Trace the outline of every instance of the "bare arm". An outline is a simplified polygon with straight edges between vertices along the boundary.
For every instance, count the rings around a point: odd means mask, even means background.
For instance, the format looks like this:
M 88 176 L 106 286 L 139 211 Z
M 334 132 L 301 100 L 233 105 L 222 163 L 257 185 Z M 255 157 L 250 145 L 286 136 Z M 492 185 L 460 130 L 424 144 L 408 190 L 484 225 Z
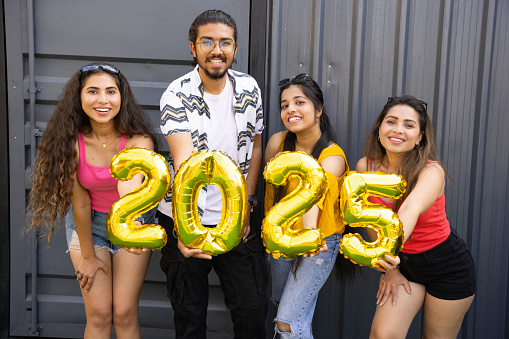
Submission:
M 253 144 L 252 156 L 251 159 L 246 180 L 247 192 L 248 195 L 254 195 L 256 191 L 256 187 L 258 180 L 261 164 L 262 157 L 261 140 L 261 134 L 255 137 Z M 245 226 L 243 236 L 243 240 L 249 235 L 250 231 L 250 208 L 246 214 Z
M 431 207 L 436 200 L 441 196 L 444 190 L 445 182 L 445 174 L 441 166 L 435 163 L 429 163 L 423 170 L 419 176 L 417 183 L 415 187 L 402 204 L 398 212 L 398 215 L 403 224 L 405 241 L 408 240 L 416 224 L 418 218 Z
M 71 198 L 71 203 L 73 207 L 73 216 L 79 240 L 81 252 L 81 258 L 79 264 L 75 267 L 78 278 L 81 276 L 79 280 L 81 289 L 82 287 L 85 292 L 88 292 L 92 286 L 95 275 L 98 269 L 102 269 L 106 274 L 109 272 L 108 268 L 104 262 L 96 256 L 92 237 L 91 214 L 91 203 L 88 191 L 82 187 L 75 171 L 74 176 L 73 194 Z

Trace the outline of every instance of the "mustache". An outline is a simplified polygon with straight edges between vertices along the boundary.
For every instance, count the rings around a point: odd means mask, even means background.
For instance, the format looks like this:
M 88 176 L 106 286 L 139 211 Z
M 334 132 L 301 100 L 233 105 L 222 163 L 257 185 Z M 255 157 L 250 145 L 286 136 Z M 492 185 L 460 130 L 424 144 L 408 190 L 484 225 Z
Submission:
M 225 59 L 227 58 L 221 55 L 218 56 L 209 57 L 205 60 L 208 61 L 210 61 L 215 59 L 219 59 L 224 62 L 228 61 Z

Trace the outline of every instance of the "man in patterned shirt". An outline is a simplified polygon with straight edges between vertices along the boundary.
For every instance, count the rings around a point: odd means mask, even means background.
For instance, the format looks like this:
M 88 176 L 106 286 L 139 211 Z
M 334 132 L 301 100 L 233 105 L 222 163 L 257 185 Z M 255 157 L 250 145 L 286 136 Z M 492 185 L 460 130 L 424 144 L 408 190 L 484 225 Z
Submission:
M 251 76 L 230 69 L 237 51 L 237 30 L 235 22 L 231 16 L 220 10 L 209 10 L 199 15 L 192 24 L 189 31 L 190 48 L 194 57 L 194 70 L 172 82 L 162 96 L 160 104 L 161 112 L 161 127 L 170 149 L 170 168 L 174 173 L 193 151 L 218 150 L 225 152 L 238 164 L 245 178 L 251 207 L 256 203 L 255 194 L 261 163 L 261 135 L 263 128 L 263 113 L 259 87 Z M 241 243 L 229 252 L 213 257 L 197 249 L 190 249 L 173 236 L 173 229 L 171 191 L 158 207 L 158 221 L 167 231 L 168 241 L 162 252 L 161 267 L 167 278 L 167 289 L 174 313 L 174 319 L 177 338 L 206 338 L 206 317 L 208 301 L 208 274 L 213 266 L 220 279 L 226 305 L 230 309 L 236 338 L 265 338 L 265 320 L 267 308 L 266 286 L 267 274 L 260 237 L 249 227 L 249 213 L 247 213 L 247 226 Z M 219 223 L 222 206 L 221 192 L 214 184 L 203 187 L 198 199 L 198 210 L 203 226 L 214 227 Z

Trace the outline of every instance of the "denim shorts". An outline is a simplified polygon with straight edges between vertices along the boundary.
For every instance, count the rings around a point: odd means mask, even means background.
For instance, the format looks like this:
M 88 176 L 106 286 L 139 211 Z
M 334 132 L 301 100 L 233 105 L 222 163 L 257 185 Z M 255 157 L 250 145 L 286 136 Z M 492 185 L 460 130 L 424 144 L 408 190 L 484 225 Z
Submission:
M 106 222 L 108 213 L 91 210 L 92 232 L 93 242 L 95 250 L 105 248 L 109 250 L 111 254 L 115 254 L 121 248 L 112 244 L 109 239 L 106 228 Z M 65 222 L 66 236 L 68 248 L 67 252 L 72 251 L 81 251 L 79 240 L 74 220 L 72 207 L 71 205 L 65 217 Z M 144 224 L 154 223 L 154 217 L 151 211 L 149 211 L 143 214 Z
M 411 254 L 400 252 L 399 256 L 401 260 L 400 266 L 400 270 L 407 280 L 421 284 L 426 287 L 426 292 L 437 298 L 445 300 L 457 300 L 466 298 L 476 293 L 476 282 L 475 263 L 463 240 L 459 237 L 454 229 L 451 229 L 451 233 L 445 241 L 431 249 L 421 253 Z

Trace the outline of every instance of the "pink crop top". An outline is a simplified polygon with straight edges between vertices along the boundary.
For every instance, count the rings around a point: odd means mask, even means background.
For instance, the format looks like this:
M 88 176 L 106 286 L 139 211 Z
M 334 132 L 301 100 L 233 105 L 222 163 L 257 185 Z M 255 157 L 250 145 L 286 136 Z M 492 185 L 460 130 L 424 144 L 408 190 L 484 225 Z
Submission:
M 110 166 L 98 166 L 90 165 L 86 160 L 85 143 L 84 136 L 81 132 L 79 135 L 79 161 L 77 167 L 77 174 L 79 182 L 84 188 L 88 190 L 91 200 L 91 208 L 96 211 L 108 213 L 111 207 L 120 197 L 118 191 L 118 180 L 113 178 L 109 170 Z M 120 141 L 119 152 L 125 148 L 126 136 L 122 136 Z
M 402 252 L 410 254 L 420 253 L 428 250 L 436 246 L 446 240 L 450 233 L 450 225 L 446 215 L 445 204 L 445 196 L 443 192 L 436 200 L 418 219 L 409 239 L 405 243 Z M 381 204 L 393 210 L 396 204 L 393 202 L 388 202 L 379 197 L 371 196 L 367 199 L 373 203 Z

